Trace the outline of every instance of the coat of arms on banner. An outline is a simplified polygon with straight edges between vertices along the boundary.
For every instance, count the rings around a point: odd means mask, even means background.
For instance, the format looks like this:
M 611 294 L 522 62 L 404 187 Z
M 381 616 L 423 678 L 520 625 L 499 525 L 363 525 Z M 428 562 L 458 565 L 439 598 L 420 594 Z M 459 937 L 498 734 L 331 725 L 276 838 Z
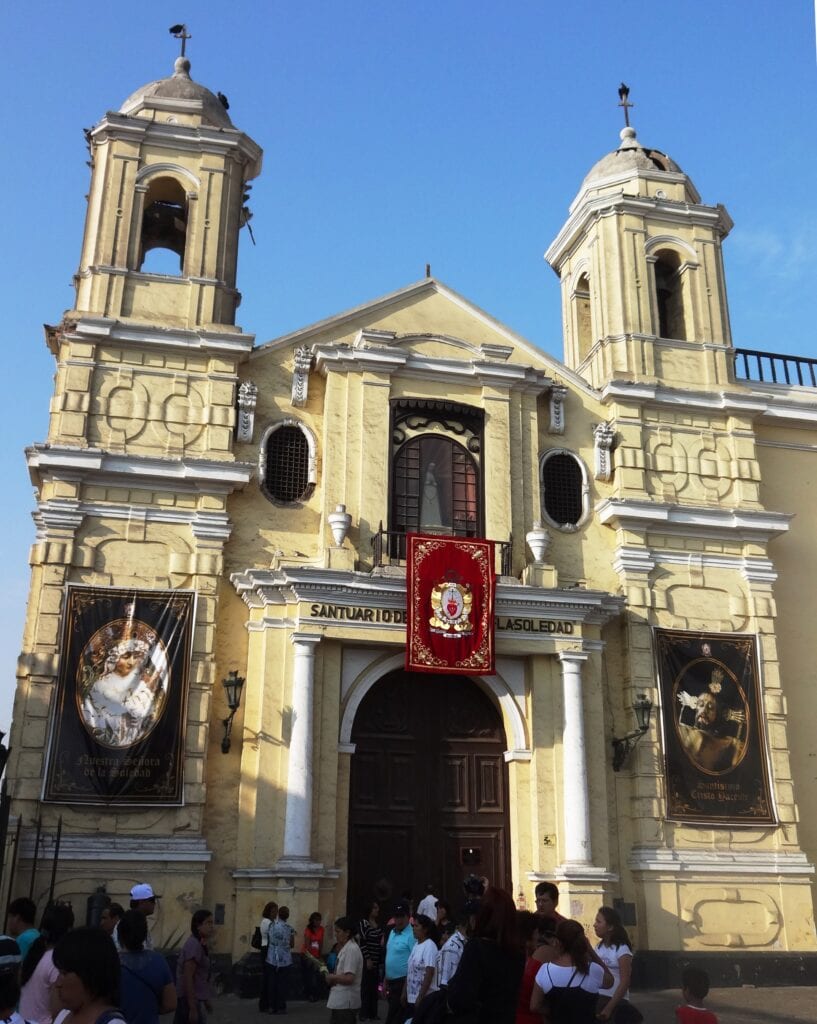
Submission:
M 432 589 L 430 601 L 434 613 L 428 622 L 432 633 L 452 637 L 470 637 L 473 633 L 473 626 L 470 620 L 470 615 L 473 602 L 473 594 L 469 585 L 450 580 L 444 580 Z
M 413 672 L 492 674 L 495 670 L 494 627 L 495 554 L 493 541 L 464 539 L 414 534 L 408 534 L 407 603 L 407 644 L 406 667 Z

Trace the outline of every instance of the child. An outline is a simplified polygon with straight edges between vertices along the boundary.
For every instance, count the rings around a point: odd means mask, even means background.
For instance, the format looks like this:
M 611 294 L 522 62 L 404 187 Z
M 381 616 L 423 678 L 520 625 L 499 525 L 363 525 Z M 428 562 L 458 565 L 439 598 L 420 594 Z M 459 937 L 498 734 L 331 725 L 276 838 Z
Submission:
M 676 1008 L 676 1018 L 680 1024 L 718 1024 L 717 1016 L 704 1008 L 703 1002 L 709 991 L 709 977 L 706 971 L 698 968 L 688 967 L 682 973 L 682 995 L 687 1005 Z

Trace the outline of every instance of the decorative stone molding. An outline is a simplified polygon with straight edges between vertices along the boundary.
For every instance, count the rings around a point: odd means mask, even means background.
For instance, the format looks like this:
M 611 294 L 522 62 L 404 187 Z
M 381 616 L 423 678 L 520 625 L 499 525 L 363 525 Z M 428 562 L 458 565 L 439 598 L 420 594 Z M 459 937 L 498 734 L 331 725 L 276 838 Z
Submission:
M 338 504 L 333 512 L 329 514 L 327 518 L 334 541 L 336 547 L 342 547 L 345 539 L 351 526 L 352 518 L 346 508 L 345 504 Z
M 312 354 L 310 349 L 305 346 L 301 346 L 295 349 L 291 396 L 291 404 L 296 407 L 303 407 L 306 403 L 308 395 L 308 382 L 309 374 L 312 364 Z
M 613 471 L 611 452 L 613 442 L 615 435 L 615 428 L 609 423 L 603 422 L 593 426 L 594 442 L 594 475 L 597 480 L 607 482 L 612 479 Z
M 550 537 L 548 532 L 542 525 L 541 521 L 535 521 L 532 529 L 526 534 L 526 543 L 532 554 L 536 564 L 542 564 L 548 549 L 550 541 Z
M 81 525 L 84 517 L 84 513 L 78 501 L 74 499 L 51 499 L 46 501 L 40 502 L 33 516 L 37 529 L 37 538 L 42 540 L 57 537 L 64 539 L 66 533 L 73 536 Z
M 251 443 L 253 439 L 254 427 L 254 420 L 258 389 L 252 381 L 244 381 L 239 385 L 237 402 L 238 408 L 238 414 L 236 426 L 236 439 L 240 442 Z
M 565 428 L 565 418 L 564 403 L 568 389 L 563 385 L 555 384 L 550 388 L 549 405 L 550 415 L 549 432 L 553 434 L 564 434 Z

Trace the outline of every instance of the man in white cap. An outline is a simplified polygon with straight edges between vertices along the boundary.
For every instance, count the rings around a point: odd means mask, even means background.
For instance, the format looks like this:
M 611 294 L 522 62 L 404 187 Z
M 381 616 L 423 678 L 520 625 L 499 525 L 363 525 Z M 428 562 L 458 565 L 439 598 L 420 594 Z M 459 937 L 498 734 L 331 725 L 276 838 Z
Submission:
M 146 917 L 151 916 L 154 912 L 158 895 L 154 893 L 152 886 L 148 883 L 137 883 L 130 891 L 130 909 L 138 911 Z M 118 924 L 111 936 L 118 950 L 122 949 L 119 943 Z M 149 928 L 144 945 L 144 949 L 153 949 L 153 943 Z

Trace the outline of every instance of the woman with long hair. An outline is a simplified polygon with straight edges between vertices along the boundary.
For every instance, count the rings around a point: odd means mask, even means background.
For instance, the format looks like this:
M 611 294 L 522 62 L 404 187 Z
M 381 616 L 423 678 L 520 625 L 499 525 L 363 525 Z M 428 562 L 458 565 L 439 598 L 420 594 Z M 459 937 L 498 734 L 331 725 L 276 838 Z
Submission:
M 518 932 L 515 907 L 512 897 L 503 890 L 489 886 L 485 892 L 475 919 L 473 938 L 466 944 L 457 970 L 448 985 L 448 1005 L 455 1014 L 467 1015 L 476 1024 L 514 1024 L 518 996 L 525 960 L 523 945 Z
M 527 911 L 518 911 L 518 919 L 520 932 L 525 944 L 526 960 L 518 999 L 515 1024 L 541 1024 L 541 1015 L 530 1010 L 530 1002 L 536 975 L 544 962 L 548 962 L 555 956 L 550 941 L 555 934 L 556 921 L 552 918 Z
M 113 940 L 99 928 L 81 927 L 65 934 L 53 948 L 53 962 L 58 972 L 54 987 L 60 1006 L 70 1012 L 64 1019 L 65 1024 L 107 1024 L 112 1021 L 124 1022 L 125 1018 L 118 1009 L 120 972 L 120 962 Z
M 263 908 L 259 929 L 261 940 L 261 946 L 259 951 L 261 962 L 261 985 L 258 1008 L 260 1012 L 266 1012 L 269 1008 L 268 998 L 269 984 L 269 967 L 267 963 L 268 942 L 269 930 L 278 913 L 278 904 L 270 900 Z
M 182 946 L 177 963 L 176 974 L 176 989 L 178 1000 L 176 1015 L 176 1024 L 207 1024 L 207 1015 L 212 1012 L 210 981 L 210 961 L 208 943 L 214 931 L 214 923 L 212 914 L 209 910 L 201 909 L 193 913 L 191 920 L 191 934 Z
M 596 949 L 596 953 L 613 976 L 613 982 L 611 986 L 600 989 L 597 1010 L 597 1018 L 603 1021 L 614 1020 L 627 1013 L 627 1019 L 635 1020 L 641 1014 L 628 1001 L 632 967 L 633 955 L 629 937 L 616 910 L 607 906 L 601 906 L 594 921 L 594 931 L 599 940 Z
M 128 910 L 122 915 L 118 929 L 120 948 L 119 954 L 121 966 L 120 1005 L 129 1024 L 159 1024 L 159 1015 L 175 1011 L 177 1004 L 176 988 L 165 957 L 156 951 L 144 948 L 147 935 L 147 920 L 144 914 L 137 910 Z
M 612 982 L 612 975 L 597 963 L 590 961 L 591 949 L 581 924 L 573 920 L 563 920 L 557 925 L 553 945 L 554 956 L 550 962 L 544 962 L 537 972 L 530 1003 L 531 1012 L 542 1014 L 546 1010 L 555 1024 L 563 1020 L 576 1024 L 592 1024 L 595 1020 L 597 997 L 602 984 Z
M 22 964 L 21 977 L 20 1015 L 26 1020 L 38 1024 L 50 1024 L 60 1007 L 53 987 L 58 975 L 58 970 L 53 961 L 53 950 L 59 940 L 73 928 L 74 918 L 72 908 L 66 904 L 52 903 L 44 910 L 40 924 L 40 935 L 32 944 Z
M 376 1020 L 378 1016 L 378 987 L 383 951 L 383 933 L 379 923 L 380 906 L 378 900 L 371 900 L 366 907 L 358 928 L 359 936 L 358 940 L 364 960 L 363 973 L 361 985 L 361 1003 L 360 1020 Z
M 429 992 L 435 991 L 437 987 L 435 979 L 438 949 L 437 944 L 437 930 L 434 921 L 426 914 L 417 914 L 412 925 L 413 932 L 416 942 L 409 955 L 406 980 L 404 984 L 404 1003 L 407 1007 L 407 1019 L 413 1017 L 415 1008 Z

